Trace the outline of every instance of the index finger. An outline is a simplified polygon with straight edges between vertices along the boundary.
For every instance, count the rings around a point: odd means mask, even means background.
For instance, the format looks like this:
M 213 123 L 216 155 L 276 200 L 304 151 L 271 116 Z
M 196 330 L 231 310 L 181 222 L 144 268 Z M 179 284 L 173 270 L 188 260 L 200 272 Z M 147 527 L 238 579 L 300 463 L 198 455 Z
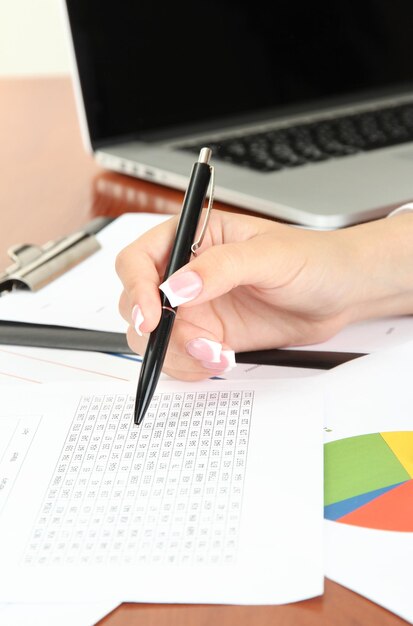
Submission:
M 160 224 L 150 229 L 133 242 L 120 251 L 116 258 L 115 269 L 122 283 L 129 300 L 131 312 L 134 306 L 138 306 L 143 320 L 140 324 L 140 329 L 144 332 L 150 332 L 155 328 L 159 321 L 161 311 L 160 304 L 160 296 L 158 287 L 162 279 L 173 243 L 178 217 L 174 216 Z

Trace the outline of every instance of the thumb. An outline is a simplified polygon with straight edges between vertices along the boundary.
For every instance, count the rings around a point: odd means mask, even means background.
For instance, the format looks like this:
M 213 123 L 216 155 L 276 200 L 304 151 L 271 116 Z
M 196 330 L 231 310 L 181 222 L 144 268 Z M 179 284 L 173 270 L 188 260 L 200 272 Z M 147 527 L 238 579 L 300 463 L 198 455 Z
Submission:
M 258 287 L 275 286 L 278 262 L 277 257 L 274 253 L 275 243 L 268 236 L 260 235 L 246 241 L 212 246 L 204 251 L 197 257 L 172 275 L 159 286 L 173 307 L 182 305 L 188 302 L 199 304 L 216 298 L 241 285 L 253 285 Z

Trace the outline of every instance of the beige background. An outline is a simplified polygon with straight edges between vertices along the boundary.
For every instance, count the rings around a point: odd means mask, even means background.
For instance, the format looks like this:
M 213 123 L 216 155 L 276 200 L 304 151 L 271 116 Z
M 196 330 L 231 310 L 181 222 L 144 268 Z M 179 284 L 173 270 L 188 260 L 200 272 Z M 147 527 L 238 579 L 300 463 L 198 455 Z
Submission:
M 0 0 L 0 76 L 68 75 L 70 71 L 70 62 L 61 0 Z

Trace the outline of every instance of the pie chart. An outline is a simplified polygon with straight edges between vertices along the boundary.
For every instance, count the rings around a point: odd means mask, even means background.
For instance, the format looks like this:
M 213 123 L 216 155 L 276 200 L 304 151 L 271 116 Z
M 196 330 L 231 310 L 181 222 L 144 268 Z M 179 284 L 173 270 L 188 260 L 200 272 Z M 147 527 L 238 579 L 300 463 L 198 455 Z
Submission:
M 398 431 L 367 434 L 332 441 L 324 444 L 324 518 L 341 523 L 373 529 L 406 532 L 413 532 L 413 431 Z

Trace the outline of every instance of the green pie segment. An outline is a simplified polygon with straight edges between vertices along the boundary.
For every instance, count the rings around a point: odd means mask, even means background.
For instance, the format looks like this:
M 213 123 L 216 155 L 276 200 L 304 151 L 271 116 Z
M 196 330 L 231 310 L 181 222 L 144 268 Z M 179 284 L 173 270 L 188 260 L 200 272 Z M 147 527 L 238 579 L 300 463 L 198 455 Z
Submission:
M 410 479 L 411 477 L 380 434 L 375 433 L 350 438 L 342 439 L 325 444 L 324 449 L 324 502 L 326 506 L 351 498 L 398 484 Z

